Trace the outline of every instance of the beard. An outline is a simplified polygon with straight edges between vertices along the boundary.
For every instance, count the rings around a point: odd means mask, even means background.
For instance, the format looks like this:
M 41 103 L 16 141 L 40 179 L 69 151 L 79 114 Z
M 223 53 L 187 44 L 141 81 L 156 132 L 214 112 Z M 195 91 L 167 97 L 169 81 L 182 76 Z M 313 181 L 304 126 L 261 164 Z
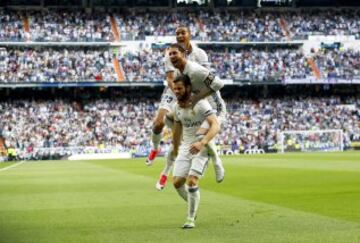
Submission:
M 181 102 L 186 102 L 190 97 L 190 93 L 185 92 L 183 95 L 181 95 L 177 96 L 178 101 Z

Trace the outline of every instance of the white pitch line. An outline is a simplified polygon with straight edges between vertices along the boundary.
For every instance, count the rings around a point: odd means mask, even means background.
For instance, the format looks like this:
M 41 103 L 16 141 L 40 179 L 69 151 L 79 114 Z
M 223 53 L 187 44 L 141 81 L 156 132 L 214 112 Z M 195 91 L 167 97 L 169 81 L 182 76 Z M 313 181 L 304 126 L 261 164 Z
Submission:
M 24 163 L 26 161 L 23 161 L 16 163 L 10 166 L 0 169 L 0 173 L 2 171 L 6 171 L 7 170 L 15 167 L 20 165 Z

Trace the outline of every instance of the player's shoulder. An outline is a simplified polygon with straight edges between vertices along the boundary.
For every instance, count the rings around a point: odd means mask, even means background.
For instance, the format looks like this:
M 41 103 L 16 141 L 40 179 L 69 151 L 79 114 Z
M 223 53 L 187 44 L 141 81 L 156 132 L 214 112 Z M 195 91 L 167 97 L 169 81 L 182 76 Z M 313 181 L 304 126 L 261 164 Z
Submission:
M 199 110 L 207 109 L 211 109 L 211 106 L 208 100 L 206 99 L 202 99 L 196 103 L 194 107 L 194 109 Z
M 195 45 L 192 45 L 193 50 L 194 54 L 195 55 L 198 62 L 203 62 L 208 60 L 208 57 L 206 52 L 202 49 Z

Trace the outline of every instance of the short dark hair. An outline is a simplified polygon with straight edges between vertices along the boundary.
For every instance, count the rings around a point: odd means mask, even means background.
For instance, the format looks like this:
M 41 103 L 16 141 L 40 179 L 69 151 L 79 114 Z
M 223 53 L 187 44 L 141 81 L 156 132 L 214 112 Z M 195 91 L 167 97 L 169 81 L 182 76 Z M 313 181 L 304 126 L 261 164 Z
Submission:
M 183 83 L 185 87 L 190 86 L 191 86 L 191 82 L 190 78 L 186 75 L 180 74 L 182 75 L 177 76 L 174 80 L 173 82 L 174 84 L 180 82 L 182 82 Z
M 186 51 L 183 47 L 183 46 L 177 43 L 172 43 L 174 44 L 170 44 L 169 48 L 175 48 L 179 50 L 180 52 L 185 53 Z
M 185 28 L 187 32 L 191 35 L 191 32 L 189 27 L 183 24 L 179 24 L 181 25 L 178 25 L 176 29 L 183 28 Z

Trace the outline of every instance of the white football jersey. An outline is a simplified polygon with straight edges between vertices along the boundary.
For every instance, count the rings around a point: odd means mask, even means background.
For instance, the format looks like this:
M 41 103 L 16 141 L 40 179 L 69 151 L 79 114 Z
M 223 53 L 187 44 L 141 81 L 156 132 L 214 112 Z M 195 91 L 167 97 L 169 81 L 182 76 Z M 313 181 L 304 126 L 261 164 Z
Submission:
M 215 113 L 211 106 L 207 100 L 203 99 L 198 102 L 193 108 L 182 108 L 176 103 L 175 110 L 174 119 L 182 124 L 182 139 L 180 147 L 180 151 L 184 152 L 188 152 L 191 144 L 197 141 L 196 134 L 197 130 L 200 128 L 201 124 L 205 121 L 207 117 Z
M 195 45 L 191 43 L 192 48 L 192 52 L 186 56 L 187 60 L 190 60 L 200 64 L 201 65 L 205 67 L 209 67 L 209 64 L 208 57 L 205 51 Z M 179 73 L 179 72 L 172 64 L 169 57 L 168 53 L 166 51 L 165 62 L 165 72 L 175 72 L 175 78 Z
M 226 106 L 224 100 L 223 100 L 219 91 L 224 85 L 222 81 L 217 77 L 215 75 L 211 74 L 209 70 L 195 62 L 190 61 L 188 60 L 184 69 L 183 74 L 187 75 L 190 78 L 192 86 L 192 93 L 197 94 L 202 90 L 206 88 L 211 89 L 216 92 L 206 98 L 212 107 L 212 108 L 216 110 L 218 116 L 226 114 Z
M 188 55 L 187 54 L 187 59 L 191 60 L 198 63 L 203 66 L 207 66 L 206 67 L 210 66 L 206 52 L 195 45 L 191 43 L 192 48 L 192 52 Z M 165 87 L 161 100 L 159 108 L 161 108 L 167 110 L 171 112 L 176 101 L 176 97 L 172 90 L 167 87 Z M 166 50 L 165 59 L 165 69 L 166 73 L 169 72 L 175 72 L 174 76 L 176 79 L 176 76 L 180 75 L 180 71 L 173 66 L 171 62 L 167 51 Z

